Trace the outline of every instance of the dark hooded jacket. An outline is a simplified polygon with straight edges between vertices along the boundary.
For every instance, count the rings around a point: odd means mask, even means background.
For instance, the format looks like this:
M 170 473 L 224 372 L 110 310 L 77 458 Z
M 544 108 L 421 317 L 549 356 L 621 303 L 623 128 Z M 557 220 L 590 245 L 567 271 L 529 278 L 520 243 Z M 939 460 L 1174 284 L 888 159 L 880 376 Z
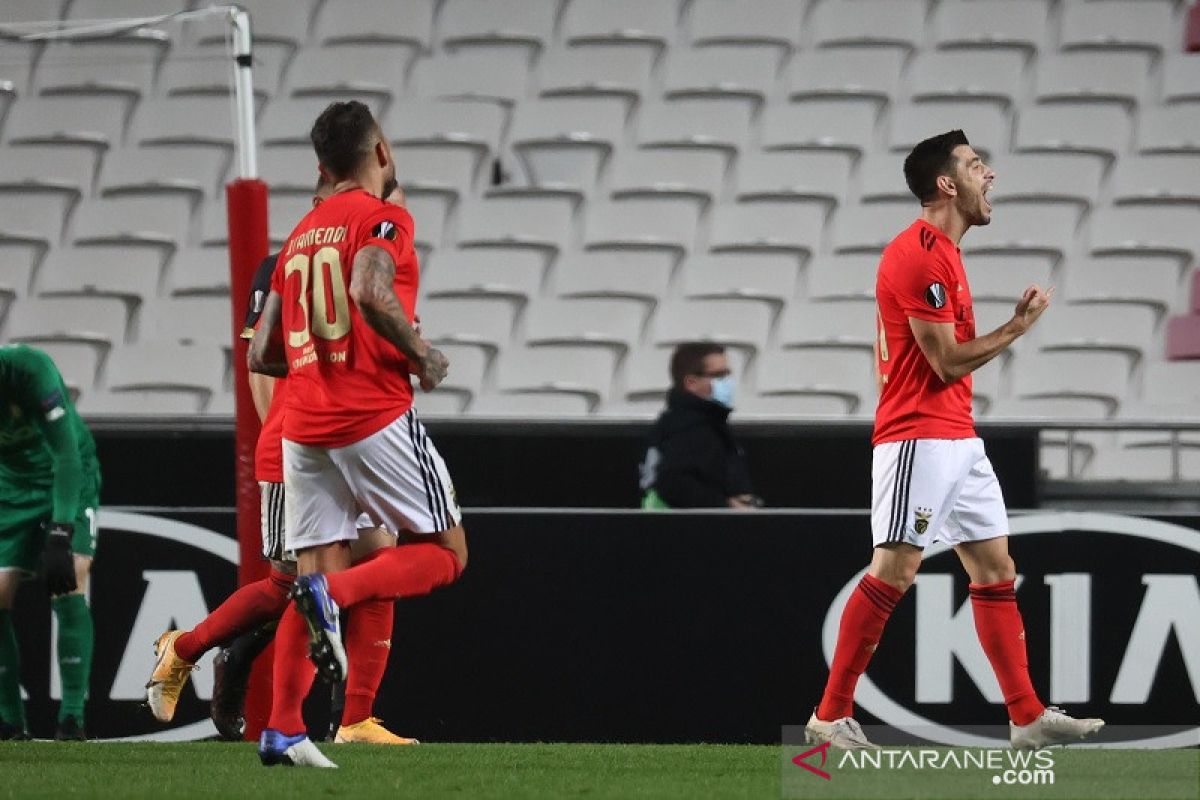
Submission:
M 673 387 L 669 393 L 666 408 L 655 423 L 642 466 L 641 487 L 644 493 L 652 490 L 671 508 L 706 508 L 727 506 L 729 498 L 753 493 L 744 452 L 733 436 L 728 420 L 731 409 L 713 401 Z

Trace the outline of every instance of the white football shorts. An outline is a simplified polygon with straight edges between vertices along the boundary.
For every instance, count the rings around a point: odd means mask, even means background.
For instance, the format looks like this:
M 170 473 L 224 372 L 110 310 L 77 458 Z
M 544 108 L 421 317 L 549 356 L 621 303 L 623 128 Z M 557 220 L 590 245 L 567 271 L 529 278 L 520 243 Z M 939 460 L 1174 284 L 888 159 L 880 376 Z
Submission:
M 286 550 L 295 551 L 339 541 L 355 541 L 362 514 L 367 517 L 371 525 L 392 532 L 435 533 L 460 525 L 462 515 L 447 467 L 412 408 L 385 428 L 358 442 L 339 448 L 316 447 L 284 440 L 284 461 L 286 525 Z
M 884 443 L 874 447 L 872 476 L 873 492 L 871 523 L 874 546 L 901 542 L 923 548 L 938 540 L 952 545 L 1006 536 L 1009 532 L 1007 513 L 1000 485 L 980 438 L 962 439 L 919 439 Z

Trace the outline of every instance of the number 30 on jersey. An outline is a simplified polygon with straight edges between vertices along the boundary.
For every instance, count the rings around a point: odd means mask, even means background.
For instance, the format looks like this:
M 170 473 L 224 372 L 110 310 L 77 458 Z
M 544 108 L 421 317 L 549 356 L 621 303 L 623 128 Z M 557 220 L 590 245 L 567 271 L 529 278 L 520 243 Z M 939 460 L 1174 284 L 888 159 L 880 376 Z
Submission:
M 297 300 L 302 310 L 302 315 L 305 325 L 303 329 L 288 331 L 288 346 L 295 348 L 302 347 L 309 342 L 311 334 L 328 341 L 340 339 L 349 333 L 351 325 L 348 293 L 341 265 L 339 251 L 333 247 L 322 247 L 310 258 L 307 254 L 298 253 L 284 264 L 284 281 L 298 273 L 300 280 L 300 291 Z M 312 287 L 310 309 L 309 304 L 309 291 L 310 283 Z M 316 280 L 312 280 L 314 272 Z

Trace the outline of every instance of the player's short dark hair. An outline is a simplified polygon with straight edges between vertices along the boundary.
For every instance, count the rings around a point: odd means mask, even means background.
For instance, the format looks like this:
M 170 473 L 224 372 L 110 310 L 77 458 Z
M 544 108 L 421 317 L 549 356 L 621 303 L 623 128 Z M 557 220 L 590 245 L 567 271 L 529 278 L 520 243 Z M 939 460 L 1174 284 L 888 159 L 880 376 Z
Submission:
M 319 172 L 314 189 L 314 194 L 319 194 L 324 191 L 332 188 L 335 183 L 335 181 L 322 172 Z
M 352 175 L 371 151 L 377 126 L 376 120 L 368 107 L 360 101 L 332 102 L 316 119 L 309 135 L 319 162 L 332 179 L 341 180 Z
M 677 388 L 682 387 L 685 378 L 690 375 L 698 375 L 702 373 L 704 365 L 704 360 L 707 356 L 725 353 L 725 349 L 722 345 L 711 342 L 687 342 L 677 346 L 672 355 L 670 365 L 670 370 L 673 386 Z
M 956 129 L 924 140 L 917 144 L 905 159 L 904 166 L 904 174 L 908 187 L 923 205 L 935 200 L 938 194 L 937 183 L 938 177 L 953 174 L 956 164 L 953 152 L 956 147 L 970 143 L 962 130 Z

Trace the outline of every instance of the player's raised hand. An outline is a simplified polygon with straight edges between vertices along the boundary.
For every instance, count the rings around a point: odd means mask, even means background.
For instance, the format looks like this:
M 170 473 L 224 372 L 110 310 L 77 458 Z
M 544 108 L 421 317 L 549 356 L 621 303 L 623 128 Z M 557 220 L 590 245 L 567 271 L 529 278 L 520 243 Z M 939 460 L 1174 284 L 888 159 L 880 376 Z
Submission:
M 1043 291 L 1036 283 L 1027 288 L 1018 302 L 1014 312 L 1014 318 L 1020 325 L 1023 331 L 1028 330 L 1048 307 L 1055 290 L 1053 286 Z
M 441 351 L 433 347 L 429 347 L 424 358 L 421 360 L 417 374 L 420 380 L 420 386 L 425 391 L 431 391 L 442 382 L 448 373 L 449 360 Z

